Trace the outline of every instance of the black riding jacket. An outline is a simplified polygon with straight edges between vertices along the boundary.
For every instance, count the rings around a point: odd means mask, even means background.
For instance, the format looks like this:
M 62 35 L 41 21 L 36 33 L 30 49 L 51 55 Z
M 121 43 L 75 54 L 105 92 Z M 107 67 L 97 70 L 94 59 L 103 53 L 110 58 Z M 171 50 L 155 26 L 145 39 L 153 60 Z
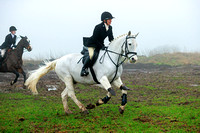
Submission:
M 109 28 L 107 32 L 104 24 L 103 22 L 99 24 L 95 26 L 95 28 L 93 32 L 93 34 L 89 39 L 86 45 L 88 46 L 86 47 L 93 47 L 97 49 L 102 49 L 104 46 L 104 40 L 107 36 L 110 42 L 114 39 L 112 30 L 112 26 L 109 26 Z
M 0 49 L 11 48 L 11 45 L 15 45 L 16 41 L 16 35 L 14 35 L 13 39 L 11 34 L 9 34 L 5 37 L 5 41 L 0 47 Z

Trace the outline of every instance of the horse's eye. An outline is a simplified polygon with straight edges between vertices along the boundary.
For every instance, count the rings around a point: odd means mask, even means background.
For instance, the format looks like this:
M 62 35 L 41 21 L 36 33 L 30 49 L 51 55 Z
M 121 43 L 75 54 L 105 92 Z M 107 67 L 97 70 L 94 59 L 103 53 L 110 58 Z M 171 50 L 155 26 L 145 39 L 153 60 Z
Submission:
M 131 46 L 131 43 L 129 43 L 129 46 Z

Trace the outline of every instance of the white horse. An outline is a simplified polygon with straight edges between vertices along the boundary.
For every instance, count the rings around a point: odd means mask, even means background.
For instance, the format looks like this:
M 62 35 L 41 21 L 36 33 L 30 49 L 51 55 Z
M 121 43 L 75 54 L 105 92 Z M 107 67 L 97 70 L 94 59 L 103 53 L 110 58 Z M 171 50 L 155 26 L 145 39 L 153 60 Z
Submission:
M 96 75 L 97 80 L 99 81 L 103 88 L 104 88 L 108 91 L 107 96 L 102 99 L 98 100 L 96 105 L 100 105 L 108 102 L 112 95 L 115 95 L 115 92 L 111 86 L 112 85 L 122 90 L 122 103 L 120 107 L 120 113 L 124 113 L 125 105 L 127 102 L 127 93 L 128 87 L 124 86 L 120 77 L 122 73 L 123 69 L 121 65 L 127 58 L 131 64 L 137 60 L 137 55 L 136 50 L 137 44 L 135 40 L 138 34 L 132 36 L 130 30 L 129 33 L 121 36 L 113 40 L 110 44 L 106 50 L 101 50 L 98 58 L 96 62 L 93 66 L 94 71 Z M 65 83 L 66 87 L 61 94 L 63 104 L 66 115 L 72 113 L 69 109 L 67 102 L 67 97 L 69 96 L 75 102 L 82 112 L 87 114 L 88 112 L 84 105 L 79 101 L 75 95 L 74 88 L 74 83 L 92 84 L 96 84 L 92 77 L 91 73 L 86 77 L 81 77 L 80 75 L 81 69 L 83 65 L 82 63 L 77 63 L 83 55 L 79 54 L 69 54 L 62 57 L 51 62 L 46 63 L 46 65 L 39 68 L 31 73 L 25 84 L 32 92 L 34 94 L 38 94 L 36 87 L 37 83 L 41 77 L 48 73 L 50 70 L 54 70 L 60 79 Z

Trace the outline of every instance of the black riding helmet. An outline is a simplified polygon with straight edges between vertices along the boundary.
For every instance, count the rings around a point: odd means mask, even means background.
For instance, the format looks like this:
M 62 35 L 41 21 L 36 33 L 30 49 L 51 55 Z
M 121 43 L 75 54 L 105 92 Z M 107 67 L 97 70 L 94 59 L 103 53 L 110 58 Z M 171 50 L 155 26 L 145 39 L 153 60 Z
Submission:
M 12 31 L 17 31 L 17 30 L 15 26 L 11 26 L 9 29 L 10 33 Z
M 113 19 L 114 18 L 111 13 L 107 12 L 103 12 L 101 16 L 101 21 L 108 20 L 109 19 Z

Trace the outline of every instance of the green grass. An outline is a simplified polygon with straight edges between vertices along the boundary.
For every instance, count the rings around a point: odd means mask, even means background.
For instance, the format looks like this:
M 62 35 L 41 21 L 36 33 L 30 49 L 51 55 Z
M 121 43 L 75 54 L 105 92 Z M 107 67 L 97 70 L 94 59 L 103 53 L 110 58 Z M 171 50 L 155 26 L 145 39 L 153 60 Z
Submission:
M 64 113 L 60 96 L 38 96 L 26 95 L 22 93 L 0 93 L 0 131 L 3 132 L 62 132 L 71 132 L 69 131 L 78 132 L 175 132 L 196 132 L 200 131 L 200 109 L 199 107 L 200 99 L 192 97 L 185 97 L 181 95 L 169 95 L 170 90 L 166 91 L 150 86 L 134 85 L 128 84 L 127 86 L 134 88 L 132 94 L 138 88 L 144 89 L 139 92 L 139 94 L 147 99 L 140 102 L 137 101 L 137 97 L 128 96 L 128 103 L 124 114 L 122 116 L 118 111 L 118 106 L 120 105 L 119 96 L 113 97 L 109 103 L 95 108 L 96 109 L 89 110 L 90 114 L 86 116 L 81 115 L 80 111 L 76 105 L 69 98 L 69 106 L 72 111 L 73 109 L 73 114 L 66 116 Z M 86 105 L 88 101 L 94 103 L 94 99 L 97 100 L 99 96 L 99 91 L 89 87 L 90 93 L 87 91 L 81 93 L 77 93 L 77 97 Z M 77 88 L 86 89 L 83 85 L 78 85 Z M 155 92 L 160 93 L 160 95 L 153 96 Z M 150 104 L 149 97 L 153 97 Z M 146 91 L 151 91 L 151 93 L 146 93 Z M 117 94 L 121 93 L 118 89 Z M 188 104 L 185 104 L 187 100 Z
M 200 65 L 200 53 L 185 53 L 178 52 L 174 53 L 166 53 L 153 55 L 148 57 L 144 56 L 139 57 L 138 63 L 142 63 L 146 64 L 148 63 L 152 63 L 156 65 L 168 65 L 172 66 L 189 65 Z

